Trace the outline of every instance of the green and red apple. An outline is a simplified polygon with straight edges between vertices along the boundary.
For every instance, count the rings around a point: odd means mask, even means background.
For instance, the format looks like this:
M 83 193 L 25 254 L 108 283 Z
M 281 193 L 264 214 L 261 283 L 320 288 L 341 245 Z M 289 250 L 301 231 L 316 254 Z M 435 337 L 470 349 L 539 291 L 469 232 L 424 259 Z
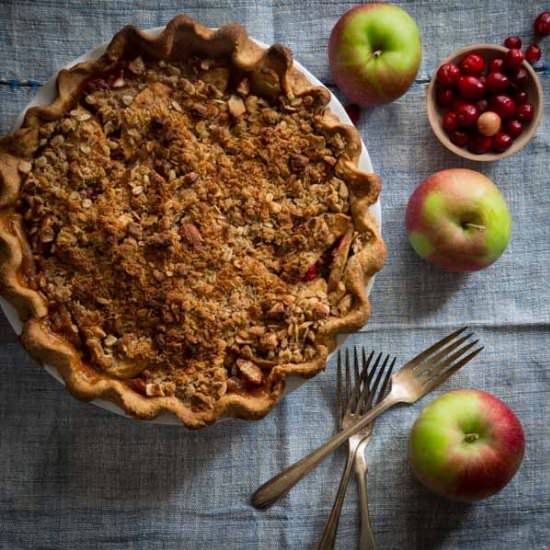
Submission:
M 449 271 L 465 272 L 483 269 L 499 258 L 506 248 L 511 235 L 511 218 L 506 201 L 494 183 L 481 173 L 467 169 L 448 169 L 434 173 L 419 185 L 409 200 L 406 213 L 406 227 L 409 239 L 415 251 L 423 258 Z
M 454 500 L 473 501 L 491 496 L 506 486 L 518 470 L 524 454 L 525 444 L 524 432 L 518 419 L 511 409 L 495 396 L 480 390 L 464 389 L 449 392 L 437 398 L 424 408 L 414 425 L 409 440 L 409 461 L 416 476 L 423 484 L 437 494 Z
M 383 3 L 370 3 L 352 8 L 341 17 L 332 30 L 329 42 L 329 62 L 333 80 L 348 99 L 364 107 L 368 107 L 393 101 L 405 93 L 415 79 L 422 56 L 420 37 L 417 25 L 407 12 L 395 5 Z

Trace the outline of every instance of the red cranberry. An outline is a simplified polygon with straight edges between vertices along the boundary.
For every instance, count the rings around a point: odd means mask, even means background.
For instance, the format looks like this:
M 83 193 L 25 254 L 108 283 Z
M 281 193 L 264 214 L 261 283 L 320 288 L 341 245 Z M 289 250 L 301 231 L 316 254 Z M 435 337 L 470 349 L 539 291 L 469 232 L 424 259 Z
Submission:
M 450 135 L 450 138 L 451 142 L 460 147 L 462 147 L 466 146 L 469 140 L 468 134 L 466 132 L 459 130 L 457 130 Z
M 526 69 L 521 66 L 516 72 L 511 75 L 512 82 L 520 89 L 525 89 L 529 81 L 529 77 L 528 73 Z
M 503 119 L 511 118 L 515 112 L 515 105 L 513 100 L 509 96 L 501 94 L 502 95 L 497 95 L 490 98 L 489 103 L 491 110 L 495 111 Z
M 472 126 L 476 123 L 480 113 L 475 105 L 466 103 L 457 108 L 456 113 L 458 126 L 463 128 Z
M 534 31 L 538 36 L 542 37 L 550 35 L 550 11 L 545 11 L 538 15 L 535 21 L 534 26 Z
M 523 124 L 518 120 L 514 119 L 509 121 L 506 124 L 506 132 L 513 137 L 517 137 L 522 133 L 523 129 Z
M 527 102 L 528 98 L 528 95 L 526 91 L 522 90 L 522 91 L 517 92 L 514 97 L 515 102 L 519 105 Z
M 485 60 L 481 55 L 477 54 L 470 54 L 465 57 L 461 63 L 460 67 L 463 73 L 467 75 L 480 75 L 484 71 L 485 65 Z
M 534 115 L 534 109 L 533 105 L 529 103 L 526 103 L 519 106 L 516 111 L 517 118 L 524 123 L 529 122 L 533 119 Z
M 525 55 L 525 59 L 532 65 L 533 65 L 538 61 L 541 59 L 541 50 L 539 46 L 535 44 L 531 44 L 526 50 Z
M 353 124 L 357 124 L 360 118 L 361 112 L 360 106 L 356 104 L 348 104 L 345 108 L 345 110 L 351 120 Z
M 514 139 L 510 135 L 500 131 L 493 137 L 493 147 L 496 152 L 503 152 L 508 149 L 511 145 Z
M 460 70 L 456 64 L 450 63 L 446 63 L 439 67 L 436 78 L 438 83 L 446 87 L 452 87 L 457 84 L 460 77 Z
M 477 77 L 473 76 L 462 76 L 459 80 L 459 91 L 461 96 L 467 99 L 479 99 L 483 97 L 485 93 L 485 87 L 481 81 Z
M 490 61 L 489 66 L 489 72 L 502 72 L 504 69 L 504 59 L 502 58 L 495 58 Z
M 455 98 L 455 94 L 452 89 L 441 89 L 437 91 L 437 95 L 436 97 L 438 105 L 443 106 L 450 106 L 453 102 Z
M 505 59 L 504 63 L 506 68 L 510 70 L 516 70 L 520 68 L 522 63 L 524 59 L 524 54 L 520 49 L 514 48 L 507 51 L 505 55 Z
M 448 133 L 454 132 L 458 127 L 457 116 L 455 112 L 449 111 L 444 114 L 442 120 L 442 126 L 444 130 Z
M 486 111 L 487 111 L 488 107 L 488 101 L 485 99 L 481 99 L 476 102 L 476 106 L 481 114 Z
M 505 39 L 504 44 L 505 47 L 510 49 L 514 48 L 516 49 L 521 48 L 522 44 L 522 42 L 519 36 L 510 36 Z
M 506 90 L 510 84 L 509 78 L 504 74 L 500 72 L 492 72 L 487 76 L 487 80 L 486 85 L 489 91 L 494 92 L 498 92 Z
M 456 98 L 453 102 L 452 107 L 451 105 L 452 110 L 456 111 L 464 105 L 468 104 L 468 102 L 461 98 Z
M 480 134 L 474 134 L 470 139 L 468 143 L 468 148 L 473 152 L 477 154 L 483 154 L 488 152 L 491 150 L 493 143 L 493 138 L 490 136 L 484 136 Z

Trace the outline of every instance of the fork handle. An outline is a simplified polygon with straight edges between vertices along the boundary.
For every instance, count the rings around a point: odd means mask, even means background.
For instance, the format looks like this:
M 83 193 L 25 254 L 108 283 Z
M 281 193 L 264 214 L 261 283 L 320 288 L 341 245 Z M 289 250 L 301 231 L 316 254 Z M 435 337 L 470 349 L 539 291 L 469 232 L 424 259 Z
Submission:
M 258 488 L 251 498 L 252 505 L 257 508 L 268 508 L 282 496 L 289 492 L 292 487 L 313 469 L 332 452 L 343 444 L 354 434 L 364 428 L 377 417 L 399 401 L 390 393 L 388 395 L 353 425 L 346 429 L 339 432 L 318 448 L 302 459 L 287 468 Z
M 369 516 L 367 490 L 367 479 L 368 469 L 364 455 L 358 452 L 355 458 L 355 470 L 358 486 L 360 513 L 360 533 L 358 550 L 376 550 L 376 544 Z
M 344 471 L 343 471 L 335 500 L 328 519 L 326 523 L 320 540 L 316 547 L 316 550 L 331 550 L 334 548 L 339 521 L 349 481 L 352 471 L 352 467 L 354 462 L 356 449 L 355 449 L 348 454 Z

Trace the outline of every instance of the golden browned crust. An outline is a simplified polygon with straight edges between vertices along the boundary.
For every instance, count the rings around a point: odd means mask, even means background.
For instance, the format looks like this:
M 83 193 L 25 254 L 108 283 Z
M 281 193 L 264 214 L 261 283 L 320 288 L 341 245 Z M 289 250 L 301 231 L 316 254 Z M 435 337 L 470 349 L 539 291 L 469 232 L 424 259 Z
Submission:
M 25 323 L 21 341 L 36 359 L 56 367 L 74 396 L 87 400 L 101 397 L 113 400 L 133 416 L 149 420 L 163 411 L 171 411 L 188 427 L 197 428 L 213 422 L 221 416 L 260 418 L 281 398 L 287 375 L 312 376 L 324 368 L 328 353 L 334 348 L 336 334 L 358 329 L 368 320 L 370 309 L 365 287 L 369 280 L 383 265 L 385 249 L 376 224 L 367 210 L 378 198 L 380 183 L 377 175 L 360 172 L 356 166 L 362 149 L 356 129 L 341 124 L 325 107 L 329 100 L 327 89 L 313 87 L 293 66 L 291 52 L 278 44 L 264 51 L 251 41 L 242 27 L 232 24 L 213 32 L 183 15 L 172 20 L 158 37 L 154 38 L 131 27 L 126 27 L 115 36 L 102 57 L 60 72 L 57 80 L 58 96 L 49 106 L 29 109 L 21 129 L 0 141 L 0 281 L 2 293 L 15 307 Z M 80 111 L 74 109 L 83 88 L 90 78 L 107 73 L 123 60 L 129 62 L 139 57 L 176 64 L 190 58 L 225 59 L 256 96 L 270 101 L 282 97 L 289 113 L 308 99 L 308 127 L 316 127 L 322 135 L 335 137 L 334 155 L 326 159 L 332 178 L 343 186 L 346 198 L 338 203 L 335 213 L 324 217 L 321 227 L 332 239 L 329 269 L 324 278 L 311 280 L 302 258 L 308 258 L 307 250 L 302 250 L 299 263 L 286 259 L 287 272 L 281 275 L 281 289 L 307 299 L 314 312 L 306 312 L 305 333 L 299 336 L 305 341 L 309 333 L 313 342 L 297 353 L 298 361 L 282 351 L 276 356 L 268 339 L 281 337 L 257 327 L 257 339 L 262 334 L 264 348 L 271 351 L 263 357 L 256 357 L 249 349 L 246 332 L 228 380 L 220 374 L 222 366 L 212 375 L 216 380 L 216 398 L 202 396 L 205 407 L 178 395 L 171 384 L 150 377 L 147 392 L 135 384 L 144 368 L 131 362 L 104 357 L 100 346 L 92 365 L 83 360 L 83 354 L 63 331 L 56 330 L 60 314 L 52 306 L 52 293 L 40 285 L 40 265 L 36 265 L 36 238 L 26 233 L 25 209 L 20 200 L 32 195 L 35 180 L 28 177 L 44 137 L 39 133 L 48 123 L 62 120 L 70 111 L 78 119 Z M 204 237 L 193 222 L 179 225 L 176 251 L 197 250 L 208 245 L 208 236 Z M 227 117 L 239 118 L 246 107 L 238 95 L 220 96 L 219 102 L 226 104 Z M 105 334 L 95 335 L 84 322 L 76 323 L 83 332 L 88 352 L 97 348 Z M 320 240 L 314 238 L 311 267 L 318 269 Z M 269 123 L 281 114 L 265 107 L 260 115 Z M 291 160 L 301 169 L 308 160 L 295 154 Z M 181 179 L 191 184 L 198 176 L 191 171 Z M 162 95 L 162 84 L 154 84 L 153 92 Z M 151 360 L 151 351 L 146 345 L 143 357 Z M 139 195 L 143 190 L 133 186 L 130 194 Z M 298 330 L 296 326 L 283 324 L 286 331 Z M 163 246 L 157 234 L 154 246 Z M 270 195 L 271 205 L 281 208 Z M 161 273 L 158 285 L 166 276 Z M 231 384 L 239 386 L 231 392 Z

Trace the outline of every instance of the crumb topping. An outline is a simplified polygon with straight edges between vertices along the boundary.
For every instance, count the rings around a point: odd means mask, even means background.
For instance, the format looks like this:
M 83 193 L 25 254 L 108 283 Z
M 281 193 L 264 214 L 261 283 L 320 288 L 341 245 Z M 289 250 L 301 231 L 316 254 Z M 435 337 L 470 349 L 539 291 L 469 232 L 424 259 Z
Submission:
M 225 60 L 193 59 L 179 63 L 138 59 L 87 82 L 74 109 L 61 119 L 41 125 L 39 147 L 34 157 L 18 166 L 25 176 L 18 205 L 34 258 L 35 270 L 27 275 L 28 285 L 41 293 L 49 305 L 49 328 L 68 339 L 91 366 L 123 380 L 144 396 L 176 396 L 195 409 L 210 408 L 225 393 L 260 389 L 274 364 L 307 362 L 317 356 L 316 336 L 331 315 L 342 315 L 352 306 L 335 275 L 336 264 L 341 266 L 358 236 L 350 217 L 350 192 L 345 181 L 335 175 L 335 166 L 346 147 L 343 134 L 327 132 L 320 122 L 323 111 L 312 94 L 291 99 L 282 94 L 269 101 L 253 93 L 246 75 L 234 75 Z

